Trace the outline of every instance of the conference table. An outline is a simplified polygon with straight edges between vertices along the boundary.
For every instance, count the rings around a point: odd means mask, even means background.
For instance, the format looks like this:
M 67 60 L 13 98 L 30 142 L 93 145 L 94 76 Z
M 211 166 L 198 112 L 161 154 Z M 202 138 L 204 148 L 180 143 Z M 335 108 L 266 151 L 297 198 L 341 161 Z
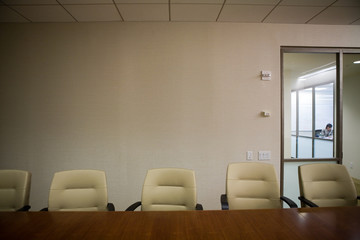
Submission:
M 288 240 L 299 239 L 311 240 L 316 239 L 339 239 L 343 240 L 350 239 L 360 239 L 360 207 L 333 207 L 331 208 L 308 208 L 286 209 L 250 210 L 229 210 L 223 211 L 219 210 L 162 212 L 125 212 L 121 211 L 111 212 L 0 212 L 0 239 L 34 239 L 38 240 L 47 239 L 155 239 L 194 239 L 198 240 L 203 239 L 284 239 Z

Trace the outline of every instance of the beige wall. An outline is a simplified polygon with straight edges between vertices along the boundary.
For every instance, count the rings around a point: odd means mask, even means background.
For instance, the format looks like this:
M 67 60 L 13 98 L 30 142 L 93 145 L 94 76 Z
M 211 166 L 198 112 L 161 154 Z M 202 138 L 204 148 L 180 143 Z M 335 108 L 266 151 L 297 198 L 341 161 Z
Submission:
M 205 209 L 220 209 L 219 196 L 224 192 L 226 168 L 229 162 L 244 161 L 246 151 L 271 150 L 273 163 L 279 172 L 280 160 L 280 45 L 360 47 L 360 26 L 333 26 L 219 23 L 106 23 L 68 24 L 0 24 L 0 167 L 26 169 L 33 173 L 31 201 L 34 211 L 46 206 L 49 186 L 54 172 L 69 169 L 85 168 L 106 170 L 107 175 L 110 201 L 116 204 L 117 210 L 122 210 L 141 197 L 141 188 L 147 169 L 161 167 L 179 167 L 195 169 L 198 187 L 198 201 L 202 203 Z M 272 81 L 259 81 L 260 70 L 272 70 Z M 259 114 L 264 110 L 271 112 L 271 117 L 265 118 Z

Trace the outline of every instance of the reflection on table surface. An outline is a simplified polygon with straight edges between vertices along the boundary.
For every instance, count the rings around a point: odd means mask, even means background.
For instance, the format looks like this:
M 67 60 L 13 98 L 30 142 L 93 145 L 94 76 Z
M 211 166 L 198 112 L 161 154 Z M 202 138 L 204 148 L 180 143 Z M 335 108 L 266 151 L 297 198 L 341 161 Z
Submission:
M 138 211 L 132 212 L 6 212 L 0 213 L 0 235 L 2 239 L 129 239 L 263 239 L 360 239 L 360 207 L 338 207 L 333 208 L 272 209 L 262 210 L 237 210 L 223 211 L 219 210 L 207 211 L 145 212 Z

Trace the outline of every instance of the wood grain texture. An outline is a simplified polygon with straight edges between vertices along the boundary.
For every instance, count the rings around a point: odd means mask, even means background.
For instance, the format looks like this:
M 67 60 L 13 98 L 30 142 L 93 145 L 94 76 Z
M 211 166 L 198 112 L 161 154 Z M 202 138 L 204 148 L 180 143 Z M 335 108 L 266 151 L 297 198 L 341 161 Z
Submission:
M 269 239 L 360 239 L 360 207 L 340 207 L 335 208 L 273 209 L 267 210 L 205 211 L 163 212 L 14 212 L 0 212 L 0 239 L 127 239 L 197 239 Z

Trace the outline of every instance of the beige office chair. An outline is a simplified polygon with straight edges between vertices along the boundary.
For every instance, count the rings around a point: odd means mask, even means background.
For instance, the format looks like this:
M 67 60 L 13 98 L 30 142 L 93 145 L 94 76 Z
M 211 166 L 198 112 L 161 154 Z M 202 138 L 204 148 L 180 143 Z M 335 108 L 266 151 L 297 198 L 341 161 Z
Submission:
M 125 211 L 134 211 L 137 207 L 141 205 L 141 211 L 170 211 L 193 210 L 202 210 L 202 204 L 197 204 L 195 174 L 194 171 L 185 169 L 171 168 L 161 168 L 159 169 L 154 169 L 148 170 L 143 187 L 141 201 L 135 203 L 128 207 Z
M 27 211 L 30 209 L 29 200 L 31 181 L 31 173 L 27 171 L 17 170 L 0 170 L 0 211 Z
M 64 171 L 55 173 L 51 184 L 48 204 L 48 208 L 42 209 L 42 211 L 115 211 L 113 203 L 108 203 L 107 188 L 105 172 L 97 170 L 71 170 L 69 171 Z
M 339 164 L 319 163 L 317 164 L 306 164 L 298 167 L 299 183 L 300 195 L 299 199 L 301 202 L 302 207 L 308 206 L 313 207 L 346 206 L 357 206 L 357 195 L 355 186 L 345 166 Z
M 279 186 L 273 164 L 248 162 L 240 162 L 238 163 L 232 163 L 228 165 L 226 183 L 226 194 L 221 195 L 220 201 L 223 210 L 248 209 L 257 209 L 280 208 L 282 207 L 281 201 L 285 202 L 292 208 L 296 208 L 297 206 L 292 200 L 283 196 L 280 196 Z

